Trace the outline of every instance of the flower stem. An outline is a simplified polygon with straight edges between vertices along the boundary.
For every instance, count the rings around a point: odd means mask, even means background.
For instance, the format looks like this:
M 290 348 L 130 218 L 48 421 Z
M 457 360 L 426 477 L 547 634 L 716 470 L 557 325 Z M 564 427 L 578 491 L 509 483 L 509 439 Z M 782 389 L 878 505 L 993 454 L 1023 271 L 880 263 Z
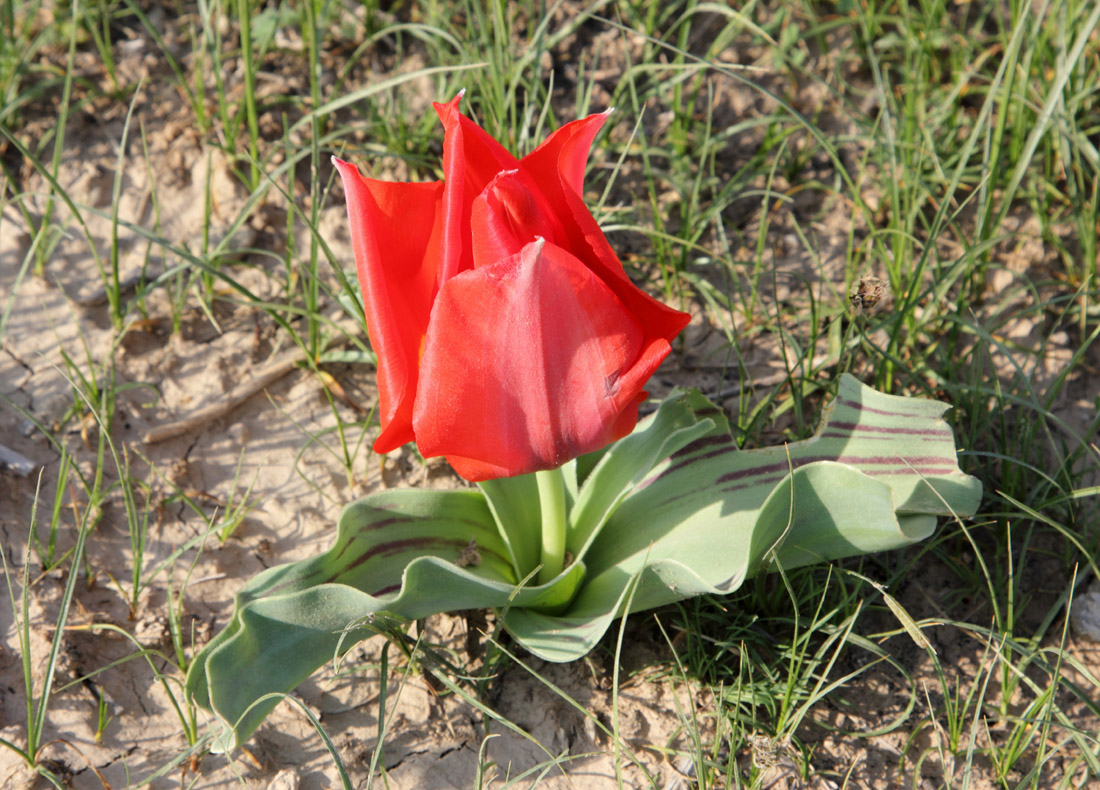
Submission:
M 564 566 L 566 527 L 566 515 L 564 478 L 560 468 L 536 472 L 542 519 L 542 545 L 541 558 L 542 566 L 538 579 L 540 584 L 549 582 L 561 572 Z

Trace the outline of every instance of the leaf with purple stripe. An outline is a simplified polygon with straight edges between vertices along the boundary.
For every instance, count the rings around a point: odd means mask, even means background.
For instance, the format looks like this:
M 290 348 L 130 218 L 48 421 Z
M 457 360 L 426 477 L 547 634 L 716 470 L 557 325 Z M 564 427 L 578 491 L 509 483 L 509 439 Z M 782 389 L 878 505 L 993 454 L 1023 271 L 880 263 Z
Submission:
M 389 615 L 412 619 L 443 611 L 493 607 L 505 610 L 504 626 L 519 643 L 549 661 L 578 659 L 594 647 L 616 617 L 699 594 L 731 592 L 756 573 L 906 546 L 930 535 L 940 515 L 972 516 L 981 499 L 981 485 L 959 469 L 952 435 L 941 403 L 879 394 L 845 374 L 814 438 L 784 446 L 745 451 L 737 447 L 719 410 L 695 392 L 673 395 L 629 436 L 566 470 L 572 562 L 551 584 L 523 586 L 538 564 L 539 516 L 537 488 L 529 477 L 488 481 L 478 490 L 381 492 L 348 506 L 341 517 L 336 545 L 320 557 L 271 569 L 252 579 L 238 595 L 231 623 L 195 657 L 186 681 L 188 695 L 224 725 L 215 746 L 226 751 L 248 737 L 284 694 L 357 641 L 379 631 L 372 619 Z
M 512 609 L 504 623 L 528 649 L 547 660 L 570 661 L 591 649 L 622 610 L 625 589 L 638 577 L 630 608 L 634 612 L 704 593 L 729 593 L 754 574 L 781 565 L 786 568 L 906 546 L 930 536 L 940 515 L 972 516 L 981 500 L 981 483 L 958 468 L 953 434 L 941 415 L 949 408 L 938 402 L 880 394 L 846 373 L 840 381 L 838 396 L 825 412 L 816 435 L 799 443 L 746 451 L 738 448 L 729 435 L 709 434 L 687 445 L 656 466 L 647 479 L 631 491 L 602 526 L 584 556 L 587 576 L 569 610 L 558 617 Z
M 222 725 L 215 747 L 224 752 L 240 744 L 279 702 L 278 695 L 289 692 L 327 662 L 374 632 L 370 618 L 384 614 L 412 620 L 441 612 L 472 608 L 560 605 L 562 597 L 569 598 L 585 571 L 582 563 L 575 564 L 548 586 L 518 588 L 508 552 L 484 497 L 476 490 L 440 491 L 397 490 L 377 493 L 348 506 L 341 516 L 336 544 L 320 557 L 272 568 L 253 578 L 236 596 L 234 615 L 228 626 L 197 655 L 186 677 L 186 691 L 197 704 L 214 712 Z M 559 587 L 568 592 L 555 595 Z

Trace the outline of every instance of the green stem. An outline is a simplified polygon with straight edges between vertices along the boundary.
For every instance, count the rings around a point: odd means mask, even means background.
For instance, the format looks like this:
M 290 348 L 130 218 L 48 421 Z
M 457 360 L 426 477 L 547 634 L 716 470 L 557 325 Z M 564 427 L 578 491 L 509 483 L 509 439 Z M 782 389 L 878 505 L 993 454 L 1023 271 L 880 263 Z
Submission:
M 564 479 L 560 467 L 549 470 L 537 472 L 536 479 L 538 487 L 542 519 L 542 546 L 541 557 L 542 567 L 539 574 L 539 583 L 544 584 L 554 579 L 563 570 L 564 564 L 566 529 L 566 513 Z
M 255 67 L 251 33 L 251 7 L 250 0 L 237 0 L 237 10 L 239 18 L 241 53 L 245 81 L 244 96 L 248 134 L 251 180 L 248 187 L 253 191 L 258 187 L 260 178 L 258 163 L 259 157 L 258 141 L 259 135 L 257 110 L 255 92 Z

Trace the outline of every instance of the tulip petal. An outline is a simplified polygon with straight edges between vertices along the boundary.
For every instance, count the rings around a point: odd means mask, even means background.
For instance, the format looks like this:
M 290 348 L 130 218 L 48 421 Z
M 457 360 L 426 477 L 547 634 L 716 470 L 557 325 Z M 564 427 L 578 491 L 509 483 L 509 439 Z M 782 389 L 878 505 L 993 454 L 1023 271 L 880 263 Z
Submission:
M 583 194 L 584 175 L 592 142 L 610 115 L 611 110 L 595 114 L 568 123 L 558 129 L 522 160 L 522 167 L 530 172 L 542 174 L 545 178 L 543 185 L 548 191 L 548 197 L 558 197 L 561 189 L 569 190 L 579 195 Z
M 461 475 L 473 481 L 555 468 L 571 458 L 600 448 L 633 429 L 645 382 L 671 349 L 664 339 L 647 339 L 642 326 L 598 277 L 566 250 L 539 239 L 506 261 L 465 272 L 448 281 L 436 297 L 424 351 L 414 421 L 417 444 L 425 456 L 446 455 Z
M 609 113 L 601 113 L 571 122 L 561 127 L 521 162 L 521 168 L 539 187 L 549 204 L 551 213 L 562 221 L 566 236 L 559 243 L 574 251 L 591 250 L 591 255 L 581 255 L 590 267 L 608 286 L 645 327 L 648 335 L 671 341 L 690 321 L 690 316 L 663 304 L 637 288 L 630 280 L 595 219 L 583 201 L 583 180 L 585 166 L 592 142 L 607 119 Z
M 385 182 L 361 176 L 355 165 L 333 158 L 346 192 L 351 238 L 362 291 L 369 337 L 378 359 L 379 413 L 382 429 L 373 447 L 379 452 L 387 452 L 413 440 L 412 416 L 417 383 L 418 358 L 428 325 L 436 281 L 442 224 L 441 200 L 444 188 L 442 182 L 414 183 Z
M 500 262 L 520 252 L 525 245 L 540 238 L 552 243 L 561 235 L 560 223 L 552 222 L 552 217 L 540 207 L 535 194 L 528 186 L 518 170 L 503 171 L 493 178 L 473 203 L 471 217 L 473 249 L 473 264 L 475 268 Z
M 444 225 L 443 246 L 437 282 L 439 286 L 457 274 L 474 266 L 470 230 L 471 209 L 475 199 L 500 171 L 518 169 L 518 160 L 486 132 L 457 109 L 462 96 L 461 92 L 450 103 L 433 103 L 445 130 L 443 159 L 444 187 L 442 208 Z

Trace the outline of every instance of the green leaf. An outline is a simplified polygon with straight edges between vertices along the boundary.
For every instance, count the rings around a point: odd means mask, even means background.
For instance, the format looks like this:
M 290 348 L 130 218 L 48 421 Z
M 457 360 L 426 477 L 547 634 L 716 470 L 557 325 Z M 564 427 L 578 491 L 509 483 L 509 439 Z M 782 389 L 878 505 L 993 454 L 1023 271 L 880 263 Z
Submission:
M 380 492 L 348 507 L 341 518 L 336 546 L 321 557 L 265 571 L 240 591 L 231 624 L 197 655 L 187 676 L 187 690 L 196 703 L 214 712 L 225 727 L 217 746 L 231 749 L 250 734 L 283 695 L 354 642 L 378 630 L 378 616 L 418 618 L 437 612 L 488 607 L 504 609 L 504 627 L 528 650 L 550 661 L 572 660 L 590 651 L 618 615 L 645 609 L 701 593 L 730 593 L 757 572 L 906 546 L 931 534 L 938 515 L 973 515 L 981 499 L 980 483 L 958 470 L 952 433 L 942 418 L 945 404 L 879 394 L 846 375 L 814 438 L 786 446 L 747 451 L 737 448 L 719 411 L 696 392 L 672 396 L 630 436 L 566 469 L 574 562 L 549 585 L 523 586 L 537 566 L 540 531 L 536 486 L 531 477 L 489 481 L 476 490 Z
M 520 643 L 545 660 L 570 661 L 590 651 L 616 616 L 631 578 L 640 575 L 630 610 L 639 611 L 703 593 L 729 593 L 758 571 L 778 564 L 789 567 L 907 546 L 930 535 L 938 515 L 972 516 L 981 501 L 981 483 L 958 470 L 952 433 L 941 417 L 947 406 L 938 402 L 883 395 L 845 374 L 814 438 L 786 446 L 743 451 L 728 436 L 713 432 L 684 447 L 663 462 L 619 504 L 584 554 L 588 575 L 570 609 L 559 618 L 510 609 L 504 623 Z
M 662 402 L 657 411 L 639 424 L 630 435 L 611 445 L 585 480 L 569 517 L 568 550 L 578 557 L 584 557 L 591 542 L 615 508 L 629 492 L 649 474 L 658 463 L 692 442 L 714 433 L 728 435 L 728 425 L 722 412 L 696 391 L 675 394 Z
M 788 567 L 844 556 L 850 546 L 838 524 L 871 524 L 860 542 L 869 551 L 894 548 L 914 542 L 897 526 L 888 486 L 843 464 L 820 462 L 797 470 L 766 490 L 763 503 L 741 493 L 730 495 L 715 487 L 705 502 L 700 495 L 681 499 L 672 494 L 676 481 L 662 481 L 627 499 L 610 520 L 586 557 L 589 575 L 565 617 L 533 617 L 530 612 L 510 610 L 504 624 L 525 647 L 546 660 L 570 661 L 591 651 L 612 621 L 623 613 L 619 605 L 634 575 L 640 576 L 631 604 L 631 611 L 640 611 L 701 594 L 727 594 L 774 561 Z M 818 533 L 835 540 L 840 533 L 840 542 L 817 541 Z M 843 492 L 844 496 L 830 496 L 828 492 Z
M 534 475 L 523 475 L 516 477 L 484 481 L 477 484 L 484 495 L 508 551 L 517 578 L 524 578 L 538 567 L 541 541 L 541 515 L 537 485 Z
M 317 558 L 269 569 L 252 579 L 236 597 L 236 612 L 229 625 L 196 656 L 186 679 L 187 692 L 197 704 L 214 712 L 225 726 L 216 743 L 223 750 L 239 745 L 278 703 L 278 698 L 264 695 L 289 692 L 325 663 L 374 632 L 370 617 L 382 613 L 412 619 L 451 610 L 508 606 L 553 606 L 573 595 L 585 568 L 577 564 L 548 586 L 518 588 L 506 550 L 484 498 L 476 491 L 425 491 L 399 490 L 376 493 L 347 507 L 341 516 L 336 546 Z

